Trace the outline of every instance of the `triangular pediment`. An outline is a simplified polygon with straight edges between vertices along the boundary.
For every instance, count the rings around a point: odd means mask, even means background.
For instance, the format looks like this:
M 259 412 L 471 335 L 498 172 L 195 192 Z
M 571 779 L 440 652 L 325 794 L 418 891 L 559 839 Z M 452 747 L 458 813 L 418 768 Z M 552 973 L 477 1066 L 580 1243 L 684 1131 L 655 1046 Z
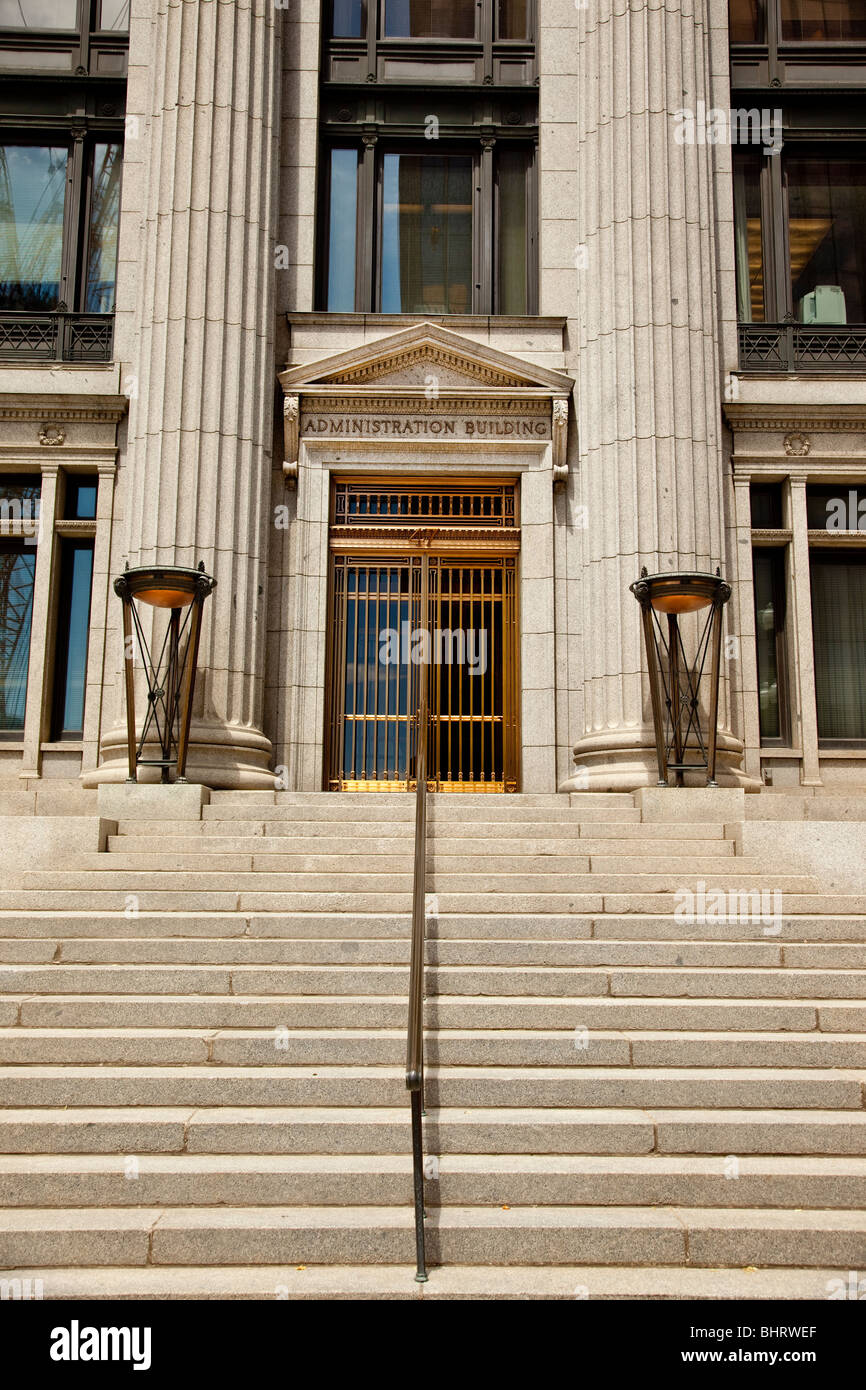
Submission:
M 438 391 L 526 391 L 561 396 L 569 396 L 573 383 L 569 376 L 536 365 L 514 355 L 481 344 L 437 324 L 422 322 L 402 331 L 315 362 L 287 369 L 279 376 L 286 395 L 296 395 L 319 388 L 366 391 L 380 389 L 424 389 L 435 376 Z

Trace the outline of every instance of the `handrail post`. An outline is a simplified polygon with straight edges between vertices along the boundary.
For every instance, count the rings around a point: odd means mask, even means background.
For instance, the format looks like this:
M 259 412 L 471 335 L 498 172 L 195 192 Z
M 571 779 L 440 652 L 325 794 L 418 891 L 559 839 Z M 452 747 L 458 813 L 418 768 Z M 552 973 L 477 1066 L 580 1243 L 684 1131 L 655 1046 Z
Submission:
M 423 992 L 425 953 L 427 765 L 428 687 L 429 665 L 425 655 L 421 662 L 416 747 L 416 788 L 412 922 L 406 1069 L 406 1085 L 410 1092 L 413 1158 L 413 1183 L 416 1247 L 416 1282 L 427 1282 L 425 1253 L 422 1116 L 424 1103 L 423 1014 Z M 429 592 L 429 574 L 428 539 L 421 539 L 421 619 L 425 630 L 428 624 Z

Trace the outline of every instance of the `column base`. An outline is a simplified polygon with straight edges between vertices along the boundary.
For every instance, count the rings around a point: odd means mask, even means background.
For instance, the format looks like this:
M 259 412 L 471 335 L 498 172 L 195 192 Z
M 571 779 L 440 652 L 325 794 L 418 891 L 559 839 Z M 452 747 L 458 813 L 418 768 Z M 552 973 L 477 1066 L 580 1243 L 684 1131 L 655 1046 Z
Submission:
M 561 792 L 603 792 L 634 791 L 640 788 L 659 786 L 659 777 L 654 738 L 650 730 L 614 730 L 586 736 L 577 743 L 574 750 L 575 771 L 557 788 Z M 763 782 L 742 770 L 743 744 L 730 733 L 721 732 L 719 736 L 717 752 L 716 784 L 723 787 L 740 787 L 749 792 L 757 792 L 763 789 Z M 706 774 L 702 772 L 685 773 L 685 786 L 698 788 L 706 786 Z
M 247 726 L 194 722 L 191 727 L 186 776 L 187 782 L 217 789 L 274 790 L 275 777 L 272 762 L 272 744 L 262 733 Z M 80 779 L 85 787 L 94 787 L 111 783 L 126 783 L 129 777 L 126 728 L 115 727 L 102 739 L 100 766 L 85 771 Z M 137 777 L 139 784 L 160 783 L 160 769 L 153 767 L 139 767 Z M 146 756 L 158 757 L 158 748 L 145 749 Z M 174 772 L 170 769 L 170 779 L 174 781 Z

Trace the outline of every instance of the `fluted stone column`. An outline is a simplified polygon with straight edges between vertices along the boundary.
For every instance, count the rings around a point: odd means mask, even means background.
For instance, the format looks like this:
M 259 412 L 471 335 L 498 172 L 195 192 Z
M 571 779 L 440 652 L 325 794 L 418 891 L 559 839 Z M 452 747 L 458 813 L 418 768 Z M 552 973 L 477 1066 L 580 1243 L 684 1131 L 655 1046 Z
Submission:
M 676 142 L 677 110 L 712 108 L 704 0 L 597 0 L 580 14 L 580 70 L 578 176 L 579 241 L 586 247 L 587 272 L 580 277 L 578 417 L 582 498 L 588 508 L 583 568 L 584 722 L 575 746 L 576 775 L 565 784 L 579 790 L 631 789 L 658 780 L 637 603 L 628 589 L 641 570 L 713 569 L 724 562 L 722 427 L 716 293 L 717 263 L 711 145 Z M 728 734 L 720 740 L 721 772 L 736 758 L 738 745 Z M 725 728 L 727 703 L 723 688 L 720 720 Z
M 203 564 L 217 579 L 216 591 L 206 604 L 189 757 L 189 776 L 215 787 L 273 786 L 270 743 L 262 731 L 267 547 L 274 398 L 274 272 L 279 124 L 279 45 L 281 10 L 270 0 L 155 0 L 151 30 L 151 89 L 141 139 L 146 142 L 140 190 L 141 224 L 135 329 L 127 334 L 138 396 L 132 402 L 124 519 L 129 563 Z M 124 775 L 122 726 L 102 740 L 104 764 L 90 780 L 118 780 Z

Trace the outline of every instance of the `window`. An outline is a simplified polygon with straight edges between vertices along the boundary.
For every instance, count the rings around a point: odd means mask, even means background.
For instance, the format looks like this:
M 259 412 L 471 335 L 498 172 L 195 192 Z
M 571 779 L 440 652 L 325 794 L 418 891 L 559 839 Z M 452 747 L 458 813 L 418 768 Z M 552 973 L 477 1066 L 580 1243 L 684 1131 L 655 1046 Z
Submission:
M 761 322 L 765 316 L 765 296 L 762 234 L 763 230 L 761 203 L 761 158 L 750 153 L 737 155 L 734 164 L 734 192 L 738 314 L 741 322 Z
M 783 524 L 782 483 L 751 483 L 750 488 L 750 501 L 751 525 L 753 529 L 780 529 Z
M 26 701 L 36 559 L 36 548 L 32 541 L 1 539 L 0 544 L 0 737 L 14 737 L 23 731 Z M 9 500 L 4 491 L 3 500 L 8 504 Z
M 99 30 L 108 31 L 124 32 L 128 30 L 130 11 L 130 0 L 101 0 L 101 10 L 99 22 Z
M 781 20 L 781 37 L 783 41 L 816 42 L 861 40 L 866 39 L 866 0 L 780 0 Z
M 783 155 L 765 157 L 736 152 L 734 182 L 739 314 L 742 322 L 779 321 L 792 313 L 801 324 L 866 324 L 866 245 L 862 236 L 866 207 L 866 155 L 859 152 L 841 157 L 799 152 L 787 148 Z M 781 263 L 777 276 L 765 281 L 764 243 L 771 241 Z M 782 159 L 777 188 L 775 163 Z
M 537 313 L 536 206 L 537 88 L 535 82 L 534 7 L 530 0 L 330 0 L 330 21 L 320 83 L 321 170 L 317 246 L 317 308 L 329 311 L 425 315 L 528 314 Z M 436 84 L 435 101 L 426 88 Z
M 95 520 L 97 499 L 98 481 L 97 476 L 85 475 L 72 475 L 66 480 L 64 515 L 64 520 Z
M 0 0 L 0 68 L 20 72 L 64 74 L 68 77 L 80 78 L 83 74 L 113 78 L 126 72 L 130 0 Z
M 67 311 L 91 314 L 109 314 L 114 310 L 122 154 L 120 140 L 93 139 L 76 142 L 40 143 L 17 135 L 0 143 L 0 310 L 44 314 Z M 51 345 L 39 341 L 34 346 L 45 349 Z
M 0 0 L 0 27 L 23 28 L 34 30 L 69 30 L 78 28 L 78 0 Z
M 331 147 L 326 156 L 328 176 L 322 221 L 325 227 L 320 294 L 323 308 L 332 311 L 374 311 L 415 314 L 526 313 L 534 311 L 533 150 L 525 145 L 483 150 L 477 141 L 430 152 L 411 142 L 370 151 L 344 146 Z M 356 247 L 372 247 L 370 260 L 357 261 Z
M 326 257 L 326 288 L 325 307 L 334 311 L 351 311 L 355 308 L 357 215 L 358 195 L 358 150 L 350 148 L 335 148 L 330 151 L 328 198 L 328 229 L 325 253 Z
M 0 311 L 0 359 L 110 360 L 116 277 L 129 12 L 127 0 L 0 0 Z
M 732 44 L 753 43 L 760 41 L 764 33 L 764 18 L 761 0 L 729 0 L 729 18 L 730 40 Z
M 476 5 L 465 0 L 384 0 L 384 37 L 389 38 L 475 38 Z
M 460 155 L 421 155 L 406 153 L 385 153 L 382 172 L 381 261 L 380 307 L 383 312 L 449 314 L 470 312 L 472 303 L 472 264 L 473 158 Z
M 56 679 L 53 709 L 52 734 L 55 739 L 81 738 L 83 728 L 87 658 L 93 566 L 93 539 L 79 540 L 64 536 L 60 541 L 59 586 L 56 646 Z
M 382 0 L 383 33 L 386 38 L 406 38 L 423 39 L 438 38 L 475 39 L 478 23 L 483 24 L 493 9 L 488 3 L 476 4 L 471 0 Z M 331 36 L 343 38 L 364 38 L 367 31 L 367 0 L 332 0 Z M 495 9 L 497 38 L 504 40 L 524 40 L 529 38 L 530 5 L 527 0 L 496 0 Z M 376 0 L 369 0 L 374 16 Z
M 499 0 L 497 9 L 498 21 L 498 38 L 504 40 L 524 40 L 530 38 L 530 7 L 529 0 Z
M 866 531 L 866 487 L 839 482 L 832 484 L 808 485 L 806 490 L 807 522 L 810 531 Z
M 121 146 L 116 142 L 96 141 L 93 148 L 88 206 L 87 249 L 82 279 L 83 307 L 89 313 L 110 313 L 114 310 L 117 261 L 117 241 L 120 206 L 120 190 L 122 159 Z
M 789 740 L 787 699 L 785 691 L 786 662 L 785 639 L 785 552 L 782 547 L 753 549 L 753 575 L 760 734 L 762 744 L 787 744 Z
M 734 208 L 741 372 L 831 374 L 866 371 L 866 252 L 861 244 L 866 188 L 866 0 L 729 0 L 732 114 L 737 118 L 734 155 Z M 758 145 L 753 127 L 744 137 L 744 116 L 763 124 L 766 136 Z
M 0 146 L 0 309 L 39 310 L 55 309 L 61 298 L 63 265 L 62 258 L 67 186 L 68 147 L 8 143 Z
M 792 157 L 785 160 L 784 171 L 788 205 L 788 241 L 792 307 L 799 322 L 866 323 L 866 248 L 862 235 L 866 210 L 866 158 Z
M 861 233 L 866 220 L 866 146 L 858 145 L 841 154 L 786 141 L 782 154 L 762 156 L 751 151 L 734 151 L 734 199 L 738 312 L 741 325 L 753 326 L 740 334 L 742 368 L 782 371 L 808 370 L 814 372 L 863 371 L 866 366 L 866 244 Z
M 783 85 L 790 78 L 796 79 L 804 61 L 797 50 L 805 45 L 856 44 L 866 40 L 866 0 L 729 0 L 730 41 L 733 46 L 760 45 L 765 48 L 770 62 L 780 70 L 769 75 L 778 77 Z M 736 79 L 739 63 L 745 73 L 747 60 L 755 68 L 755 58 L 734 53 L 734 73 Z M 763 77 L 763 66 L 759 59 L 758 72 Z M 824 57 L 832 64 L 833 58 L 828 54 Z
M 532 86 L 536 78 L 534 47 L 534 6 L 530 0 L 329 0 L 330 21 L 324 45 L 323 82 L 344 84 L 393 83 L 417 83 L 419 78 L 436 85 Z
M 866 554 L 862 551 L 828 551 L 813 549 L 810 553 L 814 659 L 819 740 L 839 743 L 866 740 L 866 683 L 863 678 L 863 655 L 866 650 Z

